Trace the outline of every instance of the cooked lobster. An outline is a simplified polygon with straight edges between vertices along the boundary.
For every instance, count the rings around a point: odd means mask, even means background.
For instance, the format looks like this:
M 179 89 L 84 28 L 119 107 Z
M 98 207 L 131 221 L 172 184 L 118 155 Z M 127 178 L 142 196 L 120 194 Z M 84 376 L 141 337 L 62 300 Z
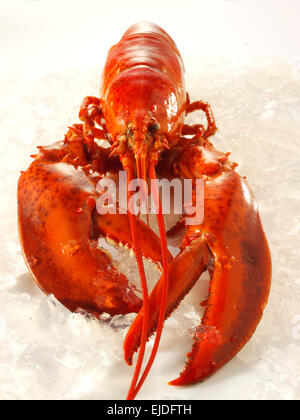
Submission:
M 134 399 L 148 374 L 158 348 L 164 321 L 180 303 L 204 271 L 208 270 L 211 280 L 202 323 L 195 331 L 193 347 L 183 372 L 170 384 L 183 385 L 205 379 L 225 364 L 245 345 L 256 329 L 268 299 L 271 277 L 271 262 L 269 249 L 259 216 L 256 202 L 246 180 L 235 171 L 236 165 L 229 160 L 229 154 L 217 151 L 209 140 L 216 130 L 215 120 L 209 104 L 201 101 L 191 103 L 185 89 L 183 62 L 176 45 L 166 32 L 155 24 L 142 22 L 129 28 L 119 43 L 110 49 L 104 69 L 99 99 L 95 97 L 85 97 L 78 116 L 83 123 L 71 125 L 63 141 L 47 147 L 41 147 L 32 164 L 20 177 L 18 187 L 18 212 L 20 240 L 27 265 L 38 285 L 48 294 L 52 294 L 72 311 L 83 309 L 94 315 L 138 313 L 124 340 L 124 356 L 127 363 L 132 364 L 133 355 L 139 349 L 135 370 L 127 398 Z M 136 178 L 144 181 L 144 188 L 151 180 L 160 238 L 133 211 L 99 214 L 96 203 L 103 192 L 96 185 L 109 173 L 117 173 L 122 170 L 127 172 L 127 199 L 133 198 L 129 183 Z M 158 182 L 163 177 L 193 180 L 192 202 L 195 198 L 197 179 L 204 182 L 204 219 L 195 224 L 186 224 L 186 213 L 166 235 Z M 141 299 L 127 277 L 116 268 L 109 254 L 98 246 L 98 238 L 105 236 L 134 250 L 139 270 L 143 298 Z M 149 295 L 142 257 L 149 258 L 161 267 L 161 278 Z M 173 259 L 167 248 L 167 236 L 179 230 L 185 231 L 179 254 Z M 204 112 L 208 124 L 186 125 L 185 115 L 197 110 Z M 142 375 L 141 371 L 147 340 L 155 331 L 156 335 L 153 350 Z M 147 192 L 142 189 L 140 202 L 146 201 Z M 99 139 L 110 143 L 106 148 Z

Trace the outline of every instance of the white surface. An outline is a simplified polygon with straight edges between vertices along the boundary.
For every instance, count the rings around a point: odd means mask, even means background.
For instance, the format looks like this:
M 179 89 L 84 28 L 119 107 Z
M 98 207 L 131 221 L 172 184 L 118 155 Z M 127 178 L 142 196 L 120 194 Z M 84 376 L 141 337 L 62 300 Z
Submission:
M 0 399 L 16 398 L 77 399 L 92 398 L 109 399 L 125 397 L 132 372 L 122 361 L 121 346 L 125 330 L 117 330 L 69 313 L 45 297 L 34 284 L 25 267 L 18 242 L 16 215 L 16 186 L 20 170 L 27 167 L 37 144 L 49 144 L 62 138 L 67 126 L 78 121 L 77 114 L 82 98 L 87 94 L 97 95 L 101 70 L 109 47 L 119 39 L 128 26 L 139 20 L 155 21 L 166 29 L 177 43 L 185 62 L 187 83 L 192 99 L 203 98 L 212 104 L 219 129 L 214 141 L 219 149 L 232 152 L 232 160 L 240 163 L 239 172 L 246 176 L 256 195 L 273 256 L 273 280 L 270 301 L 256 334 L 236 358 L 206 382 L 185 388 L 170 387 L 165 383 L 175 377 L 182 367 L 191 343 L 187 330 L 198 316 L 189 319 L 191 308 L 186 301 L 181 311 L 168 321 L 157 360 L 139 396 L 144 399 L 300 399 L 300 288 L 299 221 L 300 101 L 299 1 L 217 1 L 212 2 L 174 1 L 94 1 L 76 2 L 46 1 L 1 1 L 0 10 L 0 114 L 1 132 L 0 179 L 1 199 L 0 203 L 1 237 L 0 260 Z M 200 283 L 189 298 L 191 305 L 203 299 Z

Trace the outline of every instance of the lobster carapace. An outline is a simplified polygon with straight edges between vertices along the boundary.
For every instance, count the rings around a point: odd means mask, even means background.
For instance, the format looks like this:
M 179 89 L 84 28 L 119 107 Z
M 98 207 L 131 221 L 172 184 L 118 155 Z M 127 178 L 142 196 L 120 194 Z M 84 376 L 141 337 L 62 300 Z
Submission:
M 124 343 L 124 359 L 131 365 L 134 352 L 139 349 L 135 370 L 127 398 L 135 398 L 151 367 L 158 348 L 164 321 L 180 303 L 204 271 L 208 270 L 211 278 L 209 294 L 201 326 L 196 329 L 193 347 L 184 370 L 171 384 L 182 385 L 205 379 L 232 358 L 251 337 L 261 317 L 268 298 L 271 276 L 271 264 L 269 248 L 261 225 L 256 202 L 247 183 L 235 170 L 236 165 L 229 160 L 228 154 L 217 151 L 209 139 L 217 130 L 211 107 L 203 101 L 190 102 L 185 90 L 183 62 L 175 44 L 166 32 L 156 25 L 144 22 L 132 26 L 109 52 L 103 74 L 99 98 L 86 96 L 78 113 L 82 123 L 71 126 L 63 141 L 47 147 L 41 147 L 32 164 L 20 177 L 18 188 L 18 209 L 20 240 L 28 267 L 37 282 L 46 293 L 52 294 L 72 311 L 81 308 L 97 316 L 105 312 L 112 315 L 138 312 L 127 334 Z M 204 182 L 204 219 L 197 223 L 187 224 L 185 214 L 168 234 L 183 228 L 184 234 L 179 254 L 173 259 L 168 251 L 165 227 L 157 180 L 164 176 L 170 179 L 193 180 L 192 202 L 195 201 L 197 179 Z M 142 191 L 150 181 L 156 210 L 160 238 L 134 213 L 99 214 L 96 203 L 101 193 L 96 183 L 109 173 L 117 173 L 122 170 L 127 172 L 127 199 L 131 198 L 130 182 L 137 178 L 144 181 Z M 109 237 L 135 251 L 142 286 L 143 300 L 139 297 L 125 275 L 117 269 L 107 252 L 97 246 L 99 236 Z M 149 258 L 163 268 L 161 277 L 149 296 L 142 257 Z M 196 110 L 203 110 L 208 124 L 187 125 L 184 120 L 186 115 Z M 155 331 L 156 336 L 152 353 L 140 378 L 140 374 L 147 340 Z M 140 201 L 146 200 L 147 192 L 143 190 Z M 109 147 L 104 147 L 98 139 L 109 142 Z

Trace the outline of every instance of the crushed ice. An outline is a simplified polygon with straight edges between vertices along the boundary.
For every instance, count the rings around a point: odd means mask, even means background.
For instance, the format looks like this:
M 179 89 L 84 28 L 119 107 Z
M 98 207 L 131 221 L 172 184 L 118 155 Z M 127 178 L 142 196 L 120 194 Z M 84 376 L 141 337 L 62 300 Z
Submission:
M 300 121 L 300 89 L 299 62 L 292 63 L 277 59 L 254 62 L 242 67 L 221 59 L 203 59 L 200 66 L 186 56 L 187 85 L 192 100 L 205 99 L 211 104 L 219 129 L 213 141 L 219 150 L 232 152 L 231 159 L 239 164 L 238 171 L 247 178 L 256 196 L 273 256 L 273 281 L 270 299 L 261 323 L 252 339 L 233 361 L 207 382 L 186 388 L 170 388 L 165 382 L 174 378 L 184 365 L 185 354 L 191 347 L 191 330 L 198 325 L 201 318 L 199 303 L 205 299 L 207 291 L 207 279 L 201 280 L 167 322 L 158 357 L 150 376 L 140 394 L 140 398 L 190 399 L 213 398 L 287 399 L 300 397 L 300 311 L 299 306 L 300 290 L 299 219 L 300 197 L 300 152 L 299 143 Z M 0 157 L 0 186 L 2 199 L 0 203 L 1 234 L 0 265 L 1 271 L 0 294 L 0 399 L 79 399 L 89 398 L 112 399 L 125 397 L 133 370 L 122 361 L 122 342 L 133 315 L 112 318 L 104 313 L 100 322 L 79 313 L 71 314 L 52 297 L 46 297 L 34 283 L 25 266 L 18 241 L 16 217 L 16 189 L 19 171 L 26 168 L 37 145 L 46 145 L 63 138 L 68 125 L 78 122 L 77 111 L 84 95 L 98 95 L 98 68 L 84 69 L 75 69 L 38 78 L 22 73 L 12 72 L 3 76 L 1 85 L 0 116 L 3 147 Z M 199 117 L 198 112 L 189 121 L 196 122 Z M 125 257 L 122 268 L 126 270 Z M 148 273 L 153 268 L 149 262 Z

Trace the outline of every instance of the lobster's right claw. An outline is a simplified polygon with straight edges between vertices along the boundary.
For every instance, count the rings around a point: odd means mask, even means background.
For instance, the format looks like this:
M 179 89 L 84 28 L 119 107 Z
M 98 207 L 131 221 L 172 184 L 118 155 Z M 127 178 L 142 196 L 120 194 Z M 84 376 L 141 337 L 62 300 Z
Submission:
M 211 275 L 209 295 L 202 323 L 195 331 L 192 351 L 188 355 L 188 360 L 184 370 L 177 379 L 169 383 L 173 385 L 183 385 L 202 380 L 214 373 L 234 356 L 252 336 L 261 318 L 269 293 L 271 277 L 271 262 L 269 248 L 262 228 L 255 201 L 247 183 L 235 172 L 227 169 L 219 176 L 207 181 L 205 187 L 205 220 L 201 226 L 190 226 L 187 230 L 181 252 L 172 262 L 169 269 L 170 284 L 166 316 L 170 315 L 204 270 L 208 269 Z M 124 354 L 126 362 L 131 365 L 133 355 L 139 346 L 143 315 L 141 310 L 128 332 L 124 344 Z M 150 304 L 153 309 L 149 329 L 149 336 L 156 330 L 158 313 L 153 308 L 159 307 L 159 295 L 164 279 L 160 279 L 150 296 Z
M 97 239 L 100 234 L 107 236 L 132 248 L 132 242 L 128 215 L 98 215 L 95 209 L 88 205 L 96 195 L 95 183 L 85 172 L 82 167 L 56 160 L 63 153 L 62 144 L 58 145 L 47 152 L 47 157 L 54 160 L 46 160 L 44 150 L 21 176 L 18 185 L 18 208 L 20 240 L 27 265 L 39 286 L 48 294 L 52 294 L 68 308 L 73 311 L 81 308 L 96 315 L 106 312 L 112 315 L 138 312 L 142 305 L 141 299 L 137 296 L 135 288 L 130 284 L 128 278 L 117 269 L 109 255 L 98 247 Z M 137 220 L 137 232 L 140 238 L 145 257 L 151 258 L 153 262 L 161 264 L 161 248 L 159 239 L 142 220 Z

